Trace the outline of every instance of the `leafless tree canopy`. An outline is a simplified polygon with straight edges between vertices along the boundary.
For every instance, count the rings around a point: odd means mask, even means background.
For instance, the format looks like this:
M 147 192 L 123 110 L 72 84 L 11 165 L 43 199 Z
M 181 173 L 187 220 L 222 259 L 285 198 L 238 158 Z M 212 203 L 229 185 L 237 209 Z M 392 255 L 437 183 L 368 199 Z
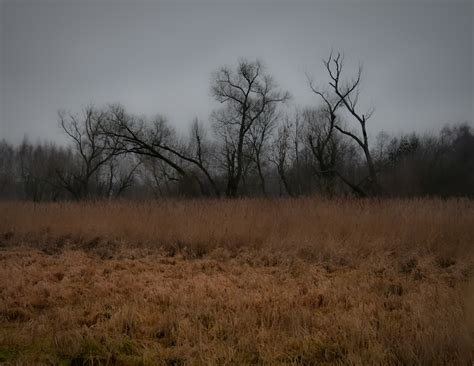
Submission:
M 110 187 L 114 181 L 115 171 L 114 164 L 112 161 L 118 153 L 118 142 L 101 133 L 102 126 L 110 116 L 107 111 L 101 110 L 91 106 L 85 108 L 80 115 L 68 114 L 64 112 L 59 112 L 60 126 L 72 142 L 72 145 L 77 157 L 77 163 L 70 169 L 57 170 L 57 175 L 62 186 L 67 190 L 76 198 L 89 198 L 91 194 L 91 184 L 94 179 L 98 180 L 103 168 L 108 164 L 109 175 L 108 179 Z
M 332 53 L 323 62 L 329 78 L 329 91 L 325 92 L 321 91 L 316 87 L 310 78 L 309 85 L 312 91 L 320 97 L 330 119 L 331 133 L 335 130 L 353 140 L 362 150 L 365 157 L 368 172 L 367 177 L 357 184 L 351 183 L 346 179 L 341 176 L 340 172 L 336 171 L 334 172 L 359 195 L 378 194 L 381 188 L 378 181 L 377 173 L 370 149 L 367 128 L 367 123 L 374 111 L 374 107 L 365 112 L 360 112 L 358 106 L 359 97 L 362 72 L 362 66 L 360 65 L 354 77 L 348 80 L 344 78 L 343 74 L 344 66 L 344 56 L 340 53 L 335 55 Z M 342 125 L 337 117 L 341 107 L 345 109 L 355 121 L 360 132 L 356 132 Z M 367 181 L 371 182 L 367 188 L 368 192 L 360 186 Z
M 250 62 L 242 59 L 235 70 L 228 67 L 221 68 L 214 75 L 210 91 L 217 101 L 227 104 L 216 119 L 216 123 L 222 124 L 216 128 L 223 131 L 224 148 L 228 150 L 232 147 L 232 152 L 227 152 L 226 157 L 229 161 L 226 193 L 229 197 L 236 197 L 244 168 L 244 154 L 245 142 L 251 128 L 264 113 L 275 104 L 287 101 L 290 97 L 289 93 L 279 90 L 271 75 L 266 73 L 264 67 L 260 61 Z

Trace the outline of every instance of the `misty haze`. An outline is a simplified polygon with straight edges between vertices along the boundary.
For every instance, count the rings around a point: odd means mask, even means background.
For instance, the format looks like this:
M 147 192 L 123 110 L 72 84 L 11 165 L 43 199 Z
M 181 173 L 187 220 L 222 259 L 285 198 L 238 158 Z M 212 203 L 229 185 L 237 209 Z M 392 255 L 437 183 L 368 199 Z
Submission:
M 461 0 L 368 1 L 210 0 L 119 1 L 105 0 L 0 0 L 0 365 L 469 365 L 474 363 L 474 215 L 473 2 Z

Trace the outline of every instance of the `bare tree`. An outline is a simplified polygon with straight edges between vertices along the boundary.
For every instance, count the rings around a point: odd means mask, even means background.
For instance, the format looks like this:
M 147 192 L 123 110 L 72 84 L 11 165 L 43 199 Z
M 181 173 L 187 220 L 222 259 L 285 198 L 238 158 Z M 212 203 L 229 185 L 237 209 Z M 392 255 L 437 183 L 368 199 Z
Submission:
M 306 125 L 306 132 L 305 137 L 308 148 L 315 161 L 314 172 L 319 177 L 321 190 L 332 197 L 336 192 L 336 178 L 338 178 L 357 195 L 364 197 L 367 195 L 361 186 L 366 180 L 365 178 L 354 184 L 355 177 L 348 178 L 348 164 L 353 172 L 355 166 L 358 165 L 358 157 L 354 150 L 354 146 L 350 140 L 344 139 L 344 136 L 334 133 L 334 126 L 331 122 L 326 110 L 320 110 L 309 109 L 305 110 L 303 114 Z
M 191 130 L 190 139 L 187 150 L 184 155 L 183 159 L 194 165 L 205 177 L 209 183 L 216 197 L 220 197 L 220 191 L 215 179 L 211 173 L 211 163 L 213 146 L 208 140 L 206 134 L 206 130 L 196 117 L 191 126 Z M 206 191 L 204 187 L 202 190 Z
M 110 107 L 110 117 L 106 122 L 102 124 L 102 133 L 112 139 L 116 144 L 121 152 L 126 152 L 135 153 L 139 155 L 148 156 L 160 159 L 174 169 L 180 176 L 188 176 L 183 168 L 172 156 L 169 146 L 177 143 L 174 130 L 168 124 L 165 118 L 159 115 L 149 121 L 144 118 L 139 118 L 129 115 L 121 105 L 114 105 Z
M 237 165 L 236 161 L 237 151 L 238 122 L 239 116 L 231 106 L 228 106 L 219 110 L 215 111 L 211 115 L 211 119 L 213 123 L 213 129 L 218 141 L 217 145 L 218 151 L 218 155 L 217 159 L 219 168 L 224 171 L 224 173 L 227 183 L 226 195 L 229 196 L 229 183 L 236 174 Z
M 327 108 L 322 107 L 318 109 L 310 108 L 305 109 L 302 114 L 305 127 L 305 140 L 309 149 L 316 163 L 315 172 L 321 182 L 321 186 L 322 190 L 330 195 L 334 194 L 336 173 L 338 161 L 341 157 L 341 153 L 342 147 L 340 142 L 334 132 L 334 121 L 333 116 Z
M 221 103 L 225 103 L 228 107 L 227 111 L 232 111 L 232 118 L 221 119 L 221 123 L 225 126 L 231 126 L 234 128 L 220 128 L 229 132 L 235 133 L 235 136 L 228 136 L 225 138 L 234 140 L 235 146 L 235 162 L 228 165 L 234 168 L 228 171 L 227 194 L 230 197 L 236 197 L 238 192 L 239 184 L 242 176 L 244 165 L 244 147 L 246 136 L 252 126 L 265 110 L 275 103 L 283 102 L 289 99 L 289 93 L 280 91 L 272 77 L 265 73 L 262 63 L 258 61 L 252 62 L 241 60 L 238 65 L 236 70 L 233 70 L 228 67 L 221 67 L 213 76 L 213 80 L 211 86 L 211 92 L 215 99 Z
M 93 106 L 89 106 L 84 109 L 80 115 L 69 114 L 61 111 L 59 112 L 60 126 L 71 141 L 77 157 L 77 164 L 76 169 L 62 170 L 57 172 L 58 176 L 63 187 L 69 191 L 76 199 L 86 198 L 90 197 L 91 193 L 90 187 L 93 177 L 98 174 L 101 167 L 102 167 L 119 153 L 118 146 L 118 142 L 101 133 L 101 126 L 106 122 L 109 117 L 107 110 L 98 109 Z
M 288 172 L 292 163 L 291 155 L 292 141 L 292 133 L 293 127 L 288 117 L 283 124 L 279 126 L 276 138 L 272 145 L 274 150 L 271 159 L 275 166 L 279 177 L 288 195 L 295 196 L 289 180 Z M 282 193 L 280 188 L 280 195 Z
M 300 114 L 298 110 L 296 110 L 293 119 L 294 120 L 293 127 L 293 137 L 292 142 L 294 154 L 295 168 L 296 182 L 297 190 L 297 194 L 300 195 L 303 191 L 302 187 L 303 185 L 301 173 L 302 168 L 301 159 L 301 151 L 302 133 L 303 125 L 301 122 L 301 118 Z
M 122 106 L 116 105 L 111 107 L 111 117 L 106 124 L 103 125 L 103 131 L 104 135 L 108 136 L 119 145 L 119 150 L 123 152 L 133 153 L 158 159 L 172 168 L 180 177 L 181 182 L 195 180 L 203 191 L 204 187 L 202 180 L 195 174 L 185 167 L 190 164 L 198 169 L 204 176 L 210 184 L 213 189 L 216 196 L 219 196 L 219 192 L 213 178 L 207 168 L 206 163 L 203 158 L 203 141 L 202 128 L 199 126 L 192 131 L 193 151 L 179 143 L 175 132 L 168 124 L 165 118 L 160 115 L 149 121 L 143 118 L 137 118 L 126 113 Z
M 371 153 L 368 140 L 367 129 L 367 122 L 374 112 L 373 107 L 364 113 L 358 112 L 358 104 L 360 92 L 359 88 L 360 86 L 362 71 L 362 66 L 359 67 L 355 77 L 349 81 L 342 80 L 342 73 L 344 65 L 344 57 L 339 53 L 335 56 L 331 53 L 329 57 L 323 61 L 330 78 L 329 85 L 331 88 L 333 95 L 322 92 L 316 89 L 310 80 L 310 86 L 313 91 L 321 97 L 326 106 L 328 112 L 331 117 L 333 128 L 342 134 L 351 138 L 363 150 L 368 170 L 368 177 L 358 184 L 353 184 L 343 178 L 344 181 L 361 194 L 366 195 L 365 191 L 360 187 L 367 179 L 370 183 L 370 188 L 374 194 L 380 193 L 380 187 L 377 176 L 377 171 Z M 356 133 L 350 131 L 338 122 L 336 113 L 343 105 L 351 116 L 355 118 L 359 126 L 362 137 Z
M 260 182 L 260 188 L 263 195 L 266 196 L 265 175 L 264 169 L 267 162 L 270 145 L 270 141 L 271 135 L 275 128 L 279 117 L 275 103 L 263 112 L 249 130 L 248 139 L 247 137 L 250 153 L 250 158 L 255 165 Z

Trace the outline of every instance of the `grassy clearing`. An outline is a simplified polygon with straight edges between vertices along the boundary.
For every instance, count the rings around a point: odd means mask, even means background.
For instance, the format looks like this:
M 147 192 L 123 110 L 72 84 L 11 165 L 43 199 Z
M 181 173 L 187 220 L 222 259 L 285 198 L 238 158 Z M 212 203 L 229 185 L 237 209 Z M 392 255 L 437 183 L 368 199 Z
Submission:
M 325 364 L 470 364 L 474 357 L 474 202 L 466 200 L 340 200 L 332 201 L 308 199 L 262 200 L 245 199 L 233 201 L 168 201 L 149 203 L 116 202 L 35 204 L 14 202 L 0 204 L 0 362 L 15 364 L 161 364 L 165 365 L 198 364 L 279 364 L 302 365 Z

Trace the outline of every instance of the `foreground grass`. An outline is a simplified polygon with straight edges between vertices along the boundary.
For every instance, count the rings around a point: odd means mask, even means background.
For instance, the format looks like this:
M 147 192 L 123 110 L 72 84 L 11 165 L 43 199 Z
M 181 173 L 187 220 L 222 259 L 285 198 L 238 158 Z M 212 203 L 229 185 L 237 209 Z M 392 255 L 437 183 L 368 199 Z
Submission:
M 49 204 L 1 203 L 0 211 L 0 362 L 15 364 L 158 364 L 169 365 L 192 364 L 357 364 L 470 364 L 474 358 L 474 205 L 473 201 L 409 200 L 368 201 L 299 199 L 295 200 L 171 201 L 146 204 L 121 203 Z

